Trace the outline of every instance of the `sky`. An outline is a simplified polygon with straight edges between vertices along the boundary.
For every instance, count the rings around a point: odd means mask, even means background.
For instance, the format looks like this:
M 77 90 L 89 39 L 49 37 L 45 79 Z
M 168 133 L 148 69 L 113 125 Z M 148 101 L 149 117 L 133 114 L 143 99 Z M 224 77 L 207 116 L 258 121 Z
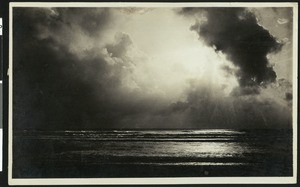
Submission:
M 101 129 L 202 129 L 213 128 L 236 129 L 271 128 L 291 128 L 292 118 L 292 71 L 293 13 L 291 8 L 203 8 L 199 7 L 169 8 L 126 8 L 13 8 L 13 125 L 15 129 L 58 130 L 74 129 L 78 130 Z

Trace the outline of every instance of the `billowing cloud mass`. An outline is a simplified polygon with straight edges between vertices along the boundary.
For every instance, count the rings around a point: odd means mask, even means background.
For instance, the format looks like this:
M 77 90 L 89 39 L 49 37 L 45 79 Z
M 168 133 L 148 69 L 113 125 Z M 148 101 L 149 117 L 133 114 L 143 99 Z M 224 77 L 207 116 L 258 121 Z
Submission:
M 255 16 L 252 12 L 248 11 L 244 8 L 207 8 L 203 9 L 191 8 L 184 8 L 182 11 L 183 14 L 202 14 L 206 19 L 202 23 L 198 21 L 190 29 L 196 31 L 204 42 L 208 45 L 214 47 L 216 51 L 221 51 L 227 55 L 227 57 L 238 69 L 235 74 L 241 87 L 254 86 L 266 83 L 270 83 L 276 81 L 276 74 L 272 66 L 268 63 L 267 54 L 280 50 L 282 46 L 263 26 L 259 25 Z
M 13 8 L 13 19 L 13 125 L 15 129 L 37 129 L 41 130 L 80 129 L 129 129 L 133 128 L 162 129 L 240 128 L 291 128 L 292 86 L 286 77 L 281 77 L 276 81 L 275 69 L 268 63 L 267 54 L 274 52 L 280 53 L 281 46 L 272 35 L 257 22 L 253 14 L 242 9 L 177 9 L 165 9 L 87 8 Z M 182 13 L 189 16 L 183 16 L 177 12 Z M 157 16 L 161 21 L 157 22 Z

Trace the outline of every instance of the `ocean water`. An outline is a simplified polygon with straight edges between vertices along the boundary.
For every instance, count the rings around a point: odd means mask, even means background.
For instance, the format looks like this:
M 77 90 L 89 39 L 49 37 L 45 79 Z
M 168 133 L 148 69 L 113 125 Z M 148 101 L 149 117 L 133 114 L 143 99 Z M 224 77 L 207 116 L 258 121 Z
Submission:
M 215 129 L 213 130 L 119 130 L 95 131 L 15 131 L 13 142 L 13 178 L 47 178 L 98 177 L 168 177 L 235 176 L 292 176 L 292 130 L 233 130 Z

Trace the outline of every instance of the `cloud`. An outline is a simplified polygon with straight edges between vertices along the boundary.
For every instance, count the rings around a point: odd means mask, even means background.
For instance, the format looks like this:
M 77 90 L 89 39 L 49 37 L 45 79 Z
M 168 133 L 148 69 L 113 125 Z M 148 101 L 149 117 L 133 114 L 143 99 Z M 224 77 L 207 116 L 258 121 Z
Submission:
M 137 14 L 135 13 L 140 14 L 144 14 L 148 12 L 153 10 L 153 8 L 144 8 L 138 7 L 140 8 L 134 7 L 127 7 L 125 8 L 121 8 L 121 11 L 127 14 Z
M 96 8 L 64 8 L 66 9 L 58 8 L 52 8 L 51 11 L 52 11 L 52 15 L 55 19 L 59 20 L 71 29 L 77 29 L 78 26 L 86 35 L 93 36 L 100 34 L 102 29 L 112 20 L 111 13 L 111 9 L 107 8 L 100 8 L 102 9 Z
M 118 65 L 111 65 L 106 61 L 107 54 L 96 47 L 81 51 L 80 54 L 76 53 L 76 43 L 80 42 L 77 36 L 82 32 L 86 34 L 83 38 L 88 42 L 89 37 L 99 33 L 96 28 L 101 27 L 104 31 L 104 27 L 108 24 L 105 20 L 97 21 L 96 25 L 87 27 L 78 14 L 94 19 L 98 14 L 103 15 L 103 11 L 94 11 L 86 10 L 80 11 L 76 9 L 60 9 L 56 10 L 48 9 L 30 8 L 32 9 L 14 9 L 14 55 L 14 104 L 15 128 L 22 128 L 53 129 L 67 128 L 74 129 L 87 128 L 97 128 L 97 126 L 106 127 L 116 123 L 118 116 L 126 112 L 121 110 L 121 106 L 114 105 L 113 97 L 118 97 L 118 89 L 121 82 L 118 74 Z M 104 9 L 105 14 L 109 14 Z
M 260 89 L 257 87 L 249 86 L 247 87 L 237 87 L 232 90 L 231 95 L 234 96 L 249 95 L 253 95 L 258 94 L 260 93 Z
M 92 18 L 105 14 L 107 18 L 113 16 L 110 10 L 101 10 L 94 11 L 63 8 L 52 9 L 44 8 L 33 8 L 25 9 L 14 8 L 14 15 L 14 125 L 15 129 L 89 129 L 116 128 L 132 128 L 135 124 L 125 123 L 131 119 L 137 119 L 141 116 L 150 114 L 163 103 L 152 88 L 148 88 L 138 81 L 139 70 L 135 66 L 134 61 L 145 61 L 144 57 L 134 50 L 132 40 L 128 34 L 116 32 L 114 42 L 108 43 L 102 35 L 110 24 L 110 19 L 104 19 L 100 21 L 94 26 L 88 27 L 81 21 L 80 15 Z
M 290 127 L 292 94 L 290 82 L 283 79 L 270 83 L 263 89 L 256 87 L 259 83 L 242 85 L 234 90 L 231 95 L 224 94 L 224 88 L 219 84 L 212 82 L 221 77 L 218 72 L 212 74 L 220 61 L 224 60 L 221 54 L 208 47 L 198 48 L 179 49 L 178 53 L 186 52 L 182 59 L 172 53 L 170 58 L 158 61 L 154 61 L 137 48 L 130 34 L 110 29 L 115 20 L 115 10 L 105 9 L 39 8 L 14 8 L 14 40 L 14 85 L 14 114 L 14 129 L 23 129 L 57 130 L 66 129 L 101 129 L 156 128 L 160 129 L 219 128 L 281 128 Z M 242 62 L 234 62 L 235 67 L 230 64 L 223 63 L 223 69 L 228 76 L 233 75 L 243 78 L 250 73 L 243 63 L 250 62 L 246 60 Z M 248 54 L 237 55 L 234 47 L 219 47 L 219 51 L 226 53 L 228 59 L 246 58 Z M 205 53 L 189 60 L 185 57 L 194 57 L 194 51 Z M 213 43 L 222 36 L 207 36 Z M 225 39 L 221 44 L 228 45 L 229 39 Z M 253 72 L 253 75 L 266 75 L 261 72 Z M 87 19 L 92 19 L 91 23 L 82 23 Z M 111 40 L 107 39 L 107 35 L 115 37 Z M 195 77 L 200 71 L 203 75 Z M 257 57 L 248 57 L 254 61 Z M 199 44 L 196 36 L 195 45 Z M 202 60 L 199 67 L 198 59 Z M 229 28 L 223 26 L 226 32 Z M 176 63 L 170 63 L 174 58 Z M 222 83 L 228 79 L 222 79 Z M 192 69 L 194 74 L 189 73 Z
M 151 118 L 144 118 L 145 124 L 148 124 L 152 122 L 156 122 L 156 125 L 160 125 L 165 128 L 190 129 L 210 129 L 219 128 L 232 129 L 283 128 L 291 128 L 291 109 L 285 102 L 284 104 L 277 102 L 278 98 L 270 98 L 266 95 L 256 95 L 250 94 L 237 97 L 235 96 L 226 96 L 222 95 L 222 91 L 216 88 L 212 88 L 208 85 L 204 83 L 201 83 L 197 80 L 192 80 L 190 86 L 191 88 L 187 89 L 187 96 L 186 100 L 173 103 L 162 110 L 152 115 Z
M 115 36 L 115 43 L 113 44 L 108 44 L 106 48 L 107 48 L 108 53 L 111 53 L 111 56 L 114 57 L 122 58 L 124 57 L 126 52 L 128 49 L 133 43 L 129 35 L 126 35 L 128 34 L 118 32 Z
M 278 20 L 277 18 L 277 23 L 280 24 L 284 24 L 288 23 L 288 20 L 284 18 L 279 18 Z
M 200 39 L 204 41 L 209 46 L 213 47 L 216 51 L 220 51 L 226 54 L 228 60 L 229 60 L 239 69 L 235 74 L 241 87 L 257 86 L 274 82 L 276 79 L 276 74 L 273 68 L 269 63 L 266 56 L 270 53 L 275 53 L 281 49 L 282 45 L 276 41 L 276 39 L 270 33 L 257 23 L 255 15 L 243 8 L 183 8 L 180 13 L 189 16 L 194 16 L 202 21 L 198 21 L 190 28 L 199 34 Z

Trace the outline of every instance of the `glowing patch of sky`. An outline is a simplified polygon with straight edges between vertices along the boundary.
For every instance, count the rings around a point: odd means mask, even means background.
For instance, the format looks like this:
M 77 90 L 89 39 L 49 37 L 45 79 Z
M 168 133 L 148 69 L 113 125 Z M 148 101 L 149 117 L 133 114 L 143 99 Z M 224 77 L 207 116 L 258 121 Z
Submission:
M 129 35 L 134 45 L 129 55 L 136 65 L 134 72 L 137 75 L 135 83 L 143 84 L 147 87 L 151 87 L 163 96 L 170 97 L 174 99 L 180 99 L 184 91 L 189 85 L 189 80 L 197 80 L 208 83 L 212 86 L 225 88 L 225 93 L 229 93 L 233 87 L 237 86 L 237 82 L 233 76 L 225 76 L 223 71 L 219 68 L 222 64 L 230 65 L 223 54 L 218 54 L 213 49 L 202 44 L 197 35 L 189 29 L 195 20 L 191 19 L 187 19 L 177 14 L 171 9 L 165 9 L 155 9 L 151 11 L 141 13 L 137 12 L 130 14 L 120 11 L 115 14 L 121 19 L 115 23 L 115 27 L 110 28 L 107 32 L 111 35 L 113 33 L 122 32 Z M 142 63 L 138 61 L 137 53 L 146 57 Z

